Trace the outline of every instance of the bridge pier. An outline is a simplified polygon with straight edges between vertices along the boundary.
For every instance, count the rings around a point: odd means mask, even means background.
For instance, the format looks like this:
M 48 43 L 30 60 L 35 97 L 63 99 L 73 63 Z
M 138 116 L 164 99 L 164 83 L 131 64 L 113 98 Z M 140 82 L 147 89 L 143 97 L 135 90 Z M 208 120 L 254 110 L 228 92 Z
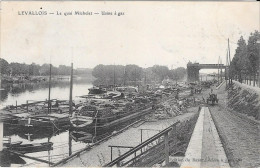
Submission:
M 187 69 L 187 76 L 188 82 L 192 82 L 199 81 L 199 69 L 200 71 L 199 67 L 193 66 L 188 66 Z
M 225 69 L 225 73 L 226 71 L 226 66 L 223 65 L 225 64 L 207 64 L 191 63 L 190 61 L 187 65 L 187 81 L 190 82 L 194 82 L 199 81 L 199 70 L 202 69 Z

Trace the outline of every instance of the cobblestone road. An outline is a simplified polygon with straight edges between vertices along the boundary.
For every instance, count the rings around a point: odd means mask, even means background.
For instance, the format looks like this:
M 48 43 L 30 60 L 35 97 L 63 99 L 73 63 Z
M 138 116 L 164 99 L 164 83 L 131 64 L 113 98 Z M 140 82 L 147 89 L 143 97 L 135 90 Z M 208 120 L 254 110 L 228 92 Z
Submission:
M 221 92 L 217 94 L 220 100 L 219 105 L 214 106 L 210 106 L 211 114 L 218 130 L 228 158 L 230 160 L 229 163 L 232 167 L 260 167 L 260 127 L 259 123 L 253 122 L 246 118 L 242 118 L 226 108 L 226 92 Z

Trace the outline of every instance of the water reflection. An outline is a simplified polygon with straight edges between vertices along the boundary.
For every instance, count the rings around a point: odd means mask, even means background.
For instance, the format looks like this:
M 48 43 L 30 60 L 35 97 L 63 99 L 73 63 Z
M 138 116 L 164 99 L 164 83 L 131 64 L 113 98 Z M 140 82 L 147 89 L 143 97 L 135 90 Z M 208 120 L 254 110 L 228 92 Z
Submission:
M 105 131 L 100 132 L 92 130 L 82 133 L 87 138 L 79 139 L 73 139 L 72 135 L 74 130 L 69 130 L 72 129 L 68 127 L 59 129 L 52 127 L 48 129 L 28 129 L 28 127 L 23 127 L 19 126 L 14 123 L 9 123 L 5 122 L 3 130 L 4 138 L 10 138 L 11 142 L 16 142 L 21 141 L 21 144 L 25 144 L 44 143 L 49 142 L 53 143 L 52 149 L 47 151 L 40 151 L 32 153 L 26 153 L 25 156 L 35 157 L 47 161 L 54 163 L 58 162 L 62 159 L 67 157 L 74 153 L 79 151 L 93 143 L 98 141 L 107 136 L 112 134 L 113 131 L 122 129 L 125 125 L 123 125 L 113 130 Z M 28 100 L 35 100 L 39 101 L 44 100 L 48 97 L 48 83 L 44 84 L 19 84 L 10 86 L 5 86 L 5 90 L 1 92 L 1 104 L 2 106 L 15 104 L 16 100 L 20 104 L 24 103 Z M 35 167 L 40 165 L 43 166 L 48 166 L 48 164 L 40 162 L 30 159 L 18 156 L 4 151 L 5 152 L 0 152 L 1 159 L 0 166 L 7 166 L 5 167 L 14 166 L 31 166 Z M 64 81 L 59 83 L 53 83 L 51 91 L 51 98 L 54 99 L 64 100 L 68 100 L 69 96 L 69 81 Z M 75 80 L 73 87 L 73 99 L 75 99 L 79 96 L 88 94 L 88 88 L 92 87 L 92 83 L 85 83 L 81 81 Z
M 41 83 L 34 83 L 12 84 L 5 84 L 1 86 L 5 89 L 0 91 L 0 98 L 1 102 L 0 103 L 1 107 L 0 108 L 2 108 L 7 105 L 15 105 L 17 100 L 18 105 L 21 104 L 26 103 L 26 100 L 40 100 L 38 101 L 46 100 L 48 97 L 48 82 L 43 82 Z M 70 83 L 69 80 L 63 80 L 61 81 L 53 81 L 51 86 L 51 98 L 54 99 L 63 99 L 68 100 L 69 96 L 69 87 Z M 85 94 L 88 94 L 88 88 L 92 87 L 92 83 L 88 82 L 88 80 L 84 78 L 79 78 L 81 79 L 75 79 L 74 82 L 73 93 L 74 99 L 77 95 L 78 96 Z
M 35 152 L 31 153 L 27 153 L 24 155 L 38 158 L 55 163 L 71 155 L 72 154 L 77 152 L 90 145 L 110 135 L 115 131 L 116 132 L 121 129 L 127 125 L 127 123 L 123 126 L 108 130 L 107 131 L 94 134 L 92 130 L 91 132 L 83 131 L 71 130 L 70 128 L 64 129 L 59 130 L 54 128 L 46 130 L 47 129 L 27 129 L 13 125 L 9 125 L 8 123 L 4 123 L 4 136 L 5 138 L 9 137 L 12 143 L 21 141 L 21 144 L 33 144 L 50 142 L 53 143 L 52 148 L 47 150 L 45 149 Z M 17 162 L 13 162 L 13 158 L 20 156 L 13 156 L 13 154 L 8 153 L 4 152 L 4 154 L 0 153 L 3 160 L 4 157 L 5 162 L 1 162 L 0 166 L 34 166 L 39 165 L 44 166 L 48 166 L 48 164 L 25 158 L 16 158 Z M 24 161 L 21 159 L 25 159 Z
M 9 139 L 12 143 L 21 141 L 21 144 L 33 144 L 50 142 L 53 143 L 52 149 L 47 151 L 39 151 L 32 153 L 27 153 L 24 155 L 42 159 L 47 161 L 56 162 L 88 146 L 88 143 L 77 142 L 73 140 L 70 136 L 70 131 L 68 127 L 59 129 L 52 127 L 48 129 L 28 129 L 28 127 L 23 127 L 19 126 L 14 123 L 10 122 L 5 122 L 1 131 L 3 132 L 4 139 Z M 0 98 L 1 100 L 0 105 L 0 109 L 7 105 L 15 105 L 16 101 L 18 105 L 24 103 L 28 100 L 42 101 L 48 98 L 48 82 L 44 83 L 24 84 L 4 85 L 1 86 L 6 90 L 1 90 Z M 48 166 L 48 164 L 39 162 L 34 160 L 18 156 L 5 151 L 1 151 L 0 154 L 0 166 L 36 166 L 40 165 L 44 166 Z M 69 98 L 69 80 L 64 80 L 57 82 L 52 82 L 51 95 L 51 99 L 68 100 Z M 79 96 L 88 94 L 88 88 L 92 87 L 92 84 L 88 82 L 90 80 L 80 79 L 74 80 L 73 93 L 73 99 L 75 99 Z
M 8 94 L 14 95 L 18 95 L 25 92 L 34 92 L 35 90 L 39 90 L 48 88 L 48 83 L 44 82 L 45 83 L 31 83 L 13 84 L 7 84 L 3 86 L 4 90 L 1 91 L 1 101 L 5 101 L 8 97 Z M 64 88 L 69 87 L 69 81 L 62 81 L 58 82 L 52 82 L 52 87 L 55 88 L 55 87 Z
M 1 92 L 0 96 L 0 100 L 1 102 L 7 99 L 8 98 L 8 94 L 9 90 L 8 92 L 7 88 L 3 88 L 6 90 L 0 90 L 0 94 Z
M 27 127 L 15 126 L 11 125 L 8 123 L 4 123 L 4 136 L 14 136 L 16 135 L 25 140 L 32 141 L 39 139 L 50 138 L 53 136 L 59 135 L 60 134 L 66 131 L 68 129 L 63 129 L 59 130 L 55 128 L 51 128 L 47 129 L 46 128 L 40 129 L 28 129 Z
M 19 156 L 6 151 L 2 151 L 1 153 L 0 151 L 0 164 L 1 162 L 0 166 L 3 167 L 9 167 L 14 164 L 17 165 L 22 165 L 26 164 L 26 161 L 22 158 Z
M 47 143 L 51 143 L 53 144 L 51 148 L 42 148 L 32 149 L 26 152 L 25 155 L 32 157 L 40 158 L 45 161 L 52 160 L 52 162 L 56 162 L 74 153 L 87 146 L 87 143 L 77 142 L 73 140 L 70 136 L 70 129 L 63 129 L 59 130 L 54 128 L 52 129 L 28 129 L 14 125 L 13 126 L 7 123 L 4 123 L 3 133 L 5 139 L 9 139 L 12 144 L 16 144 L 16 142 L 21 142 L 20 145 L 32 144 Z M 1 160 L 6 160 L 1 162 L 0 166 L 14 166 L 14 164 L 18 164 L 18 166 L 33 165 L 37 163 L 38 165 L 42 165 L 46 164 L 30 159 L 26 159 L 23 161 L 17 158 L 18 156 L 10 153 L 5 150 L 1 153 Z M 17 163 L 12 160 L 16 157 Z

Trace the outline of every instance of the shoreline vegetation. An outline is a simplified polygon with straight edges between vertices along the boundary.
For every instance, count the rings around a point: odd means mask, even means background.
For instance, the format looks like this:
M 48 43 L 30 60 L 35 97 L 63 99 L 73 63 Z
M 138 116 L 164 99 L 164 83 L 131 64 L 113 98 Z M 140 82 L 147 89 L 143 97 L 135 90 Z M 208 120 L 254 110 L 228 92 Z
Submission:
M 73 69 L 74 79 L 83 78 L 87 80 L 96 86 L 105 85 L 107 86 L 112 85 L 122 86 L 123 85 L 132 85 L 136 86 L 150 84 L 160 83 L 164 81 L 169 82 L 169 81 L 177 83 L 177 81 L 183 80 L 186 76 L 186 69 L 182 67 L 179 67 L 175 69 L 170 69 L 166 66 L 159 65 L 155 65 L 151 67 L 145 68 L 140 67 L 137 65 L 131 64 L 123 66 L 124 65 L 107 65 L 99 64 L 92 69 L 88 68 L 81 68 Z M 34 83 L 44 83 L 49 81 L 50 68 L 50 64 L 46 64 L 40 65 L 34 63 L 30 64 L 20 63 L 9 63 L 4 59 L 0 58 L 1 76 L 1 83 L 4 84 Z M 65 81 L 70 79 L 71 66 L 59 65 L 58 67 L 52 66 L 51 71 L 52 81 Z
M 241 84 L 244 80 L 248 84 L 249 82 L 250 86 L 252 81 L 254 86 L 256 85 L 257 77 L 259 78 L 259 57 L 260 47 L 258 43 L 257 42 L 260 38 L 260 33 L 259 31 L 255 31 L 250 34 L 250 35 L 247 42 L 246 41 L 242 35 L 239 40 L 237 42 L 237 48 L 236 48 L 234 56 L 230 64 L 230 72 L 231 78 L 236 80 L 240 82 Z
M 27 76 L 22 75 L 10 76 L 2 75 L 1 77 L 2 87 L 6 85 L 19 84 L 44 84 L 49 82 L 49 76 Z M 51 80 L 52 85 L 54 83 L 61 82 L 65 83 L 69 83 L 70 77 L 71 76 L 63 75 L 55 75 L 57 76 L 52 76 L 52 82 Z M 75 80 L 79 82 L 93 83 L 94 79 L 91 75 L 90 77 L 80 76 L 74 76 Z
M 32 83 L 44 83 L 49 81 L 50 69 L 50 64 L 46 64 L 40 65 L 34 63 L 30 64 L 20 63 L 12 63 L 14 62 L 9 63 L 4 59 L 0 58 L 0 66 L 1 74 L 0 76 L 1 80 L 1 84 L 11 84 Z M 58 67 L 52 66 L 51 65 L 51 69 L 52 81 L 69 81 L 70 78 L 71 66 L 59 65 Z M 88 79 L 89 82 L 92 82 L 94 80 L 92 74 L 92 69 L 86 68 L 78 68 L 73 70 L 74 72 L 74 78 L 78 79 L 79 78 L 83 78 Z

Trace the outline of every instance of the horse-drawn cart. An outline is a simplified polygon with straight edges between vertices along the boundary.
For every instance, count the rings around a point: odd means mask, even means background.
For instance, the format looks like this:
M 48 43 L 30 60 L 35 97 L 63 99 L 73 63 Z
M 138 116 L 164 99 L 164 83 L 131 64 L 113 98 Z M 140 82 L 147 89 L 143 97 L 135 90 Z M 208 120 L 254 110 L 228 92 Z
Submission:
M 214 94 L 213 93 L 209 94 L 209 97 L 207 99 L 207 104 L 215 105 L 213 104 L 217 103 L 218 103 L 218 101 L 217 94 Z

